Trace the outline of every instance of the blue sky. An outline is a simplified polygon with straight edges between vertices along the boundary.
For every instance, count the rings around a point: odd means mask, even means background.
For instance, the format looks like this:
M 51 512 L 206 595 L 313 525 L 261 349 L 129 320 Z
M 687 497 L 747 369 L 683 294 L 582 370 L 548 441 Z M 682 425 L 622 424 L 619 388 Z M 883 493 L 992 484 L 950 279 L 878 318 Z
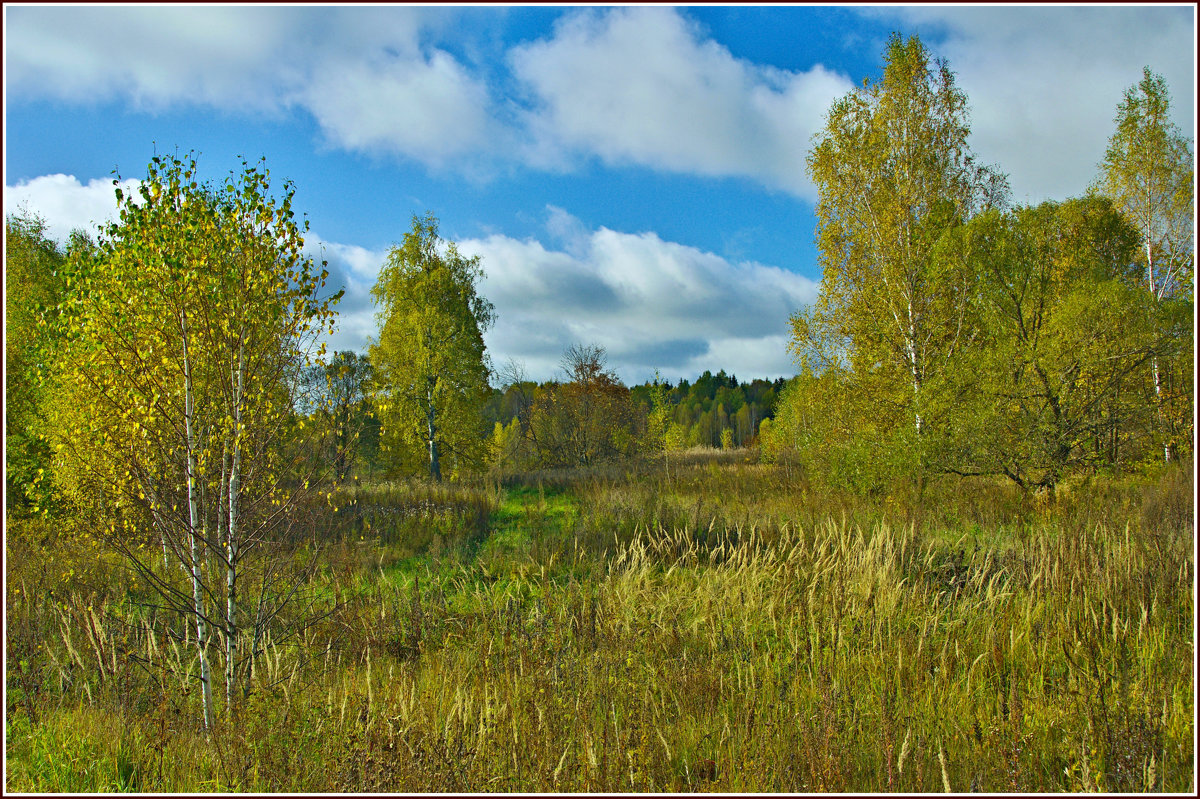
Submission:
M 5 214 L 24 207 L 43 216 L 56 236 L 104 220 L 113 210 L 112 171 L 135 181 L 154 153 L 196 150 L 202 174 L 216 181 L 246 157 L 265 157 L 274 178 L 295 183 L 297 208 L 311 221 L 309 249 L 347 290 L 334 347 L 363 351 L 375 327 L 368 292 L 388 248 L 409 229 L 413 213 L 434 212 L 444 236 L 483 260 L 483 293 L 496 304 L 498 323 L 485 337 L 497 368 L 514 358 L 537 380 L 554 377 L 561 352 L 571 343 L 601 343 L 626 382 L 641 382 L 658 369 L 671 380 L 721 368 L 745 378 L 794 374 L 786 349 L 789 314 L 818 295 L 820 272 L 813 243 L 815 193 L 804 168 L 804 157 L 830 103 L 878 71 L 889 33 L 918 34 L 935 55 L 947 58 L 972 106 L 972 145 L 980 159 L 1008 173 L 1016 202 L 1081 195 L 1096 173 L 1121 95 L 1148 65 L 1167 79 L 1179 128 L 1194 137 L 1195 11 L 1188 6 L 527 7 L 5 6 L 5 11 Z

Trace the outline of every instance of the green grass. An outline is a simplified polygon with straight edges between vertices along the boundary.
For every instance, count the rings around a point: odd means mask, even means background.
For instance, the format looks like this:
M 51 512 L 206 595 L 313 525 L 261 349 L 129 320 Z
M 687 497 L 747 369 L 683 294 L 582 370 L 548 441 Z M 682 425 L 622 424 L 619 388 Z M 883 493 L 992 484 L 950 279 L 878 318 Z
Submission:
M 96 598 L 98 637 L 82 635 L 89 610 L 81 598 L 12 593 L 55 561 L 27 555 L 28 539 L 10 536 L 9 613 L 9 679 L 7 788 L 20 791 L 103 791 L 610 792 L 1015 791 L 1193 791 L 1193 516 L 1190 472 L 1076 484 L 1047 504 L 992 483 L 936 483 L 918 508 L 904 491 L 870 500 L 817 493 L 780 468 L 696 453 L 672 465 L 671 477 L 645 466 L 535 475 L 500 486 L 382 486 L 359 489 L 346 529 L 326 531 L 313 586 L 342 604 L 292 642 L 270 643 L 242 717 L 207 740 L 199 731 L 196 691 L 180 697 L 164 666 L 187 671 L 188 651 L 176 652 L 149 623 L 133 629 L 118 610 L 119 592 Z M 145 652 L 150 670 L 111 654 Z

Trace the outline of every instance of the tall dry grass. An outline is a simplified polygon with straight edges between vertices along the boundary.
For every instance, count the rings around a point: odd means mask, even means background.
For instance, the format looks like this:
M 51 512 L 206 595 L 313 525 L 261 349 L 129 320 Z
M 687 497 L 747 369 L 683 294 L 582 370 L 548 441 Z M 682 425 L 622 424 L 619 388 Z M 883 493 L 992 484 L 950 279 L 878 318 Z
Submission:
M 196 691 L 179 692 L 177 675 L 190 670 L 190 650 L 134 610 L 129 597 L 38 599 L 10 592 L 9 656 L 25 658 L 24 678 L 9 671 L 9 790 L 574 792 L 773 791 L 1194 791 L 1194 522 L 1190 475 L 1170 472 L 1157 480 L 1095 481 L 1061 490 L 1052 505 L 1013 494 L 1001 485 L 937 484 L 926 489 L 936 502 L 916 514 L 904 496 L 873 499 L 806 495 L 794 476 L 773 467 L 698 457 L 670 472 L 592 470 L 569 479 L 466 488 L 398 487 L 362 492 L 361 531 L 322 551 L 329 564 L 312 578 L 338 598 L 338 611 L 286 641 L 268 641 L 249 703 L 209 741 L 199 734 Z M 422 509 L 372 539 L 365 522 L 387 504 Z M 472 520 L 476 500 L 491 509 L 483 534 Z M 456 555 L 431 554 L 437 534 Z

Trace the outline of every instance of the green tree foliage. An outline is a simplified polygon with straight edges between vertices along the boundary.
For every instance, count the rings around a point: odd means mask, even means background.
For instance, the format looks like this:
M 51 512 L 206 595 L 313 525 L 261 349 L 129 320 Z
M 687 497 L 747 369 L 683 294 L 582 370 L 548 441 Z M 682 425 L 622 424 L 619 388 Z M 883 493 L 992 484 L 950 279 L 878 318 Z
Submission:
M 960 231 L 960 250 L 977 273 L 978 335 L 954 371 L 958 383 L 952 425 L 942 457 L 947 469 L 969 474 L 1002 473 L 1024 488 L 1052 488 L 1069 469 L 1117 463 L 1124 451 L 1146 442 L 1146 411 L 1152 403 L 1137 372 L 1169 343 L 1160 333 L 1154 303 L 1137 285 L 1131 266 L 1138 236 L 1105 199 L 1085 199 L 983 214 Z
M 935 257 L 942 234 L 970 218 L 978 209 L 1001 202 L 1007 189 L 1003 177 L 977 165 L 969 150 L 966 101 L 945 62 L 933 62 L 919 39 L 894 36 L 888 43 L 882 80 L 864 86 L 835 102 L 807 160 L 817 191 L 818 243 L 823 274 L 818 302 L 793 317 L 792 348 L 802 366 L 841 369 L 850 390 L 870 396 L 883 408 L 900 409 L 919 439 L 937 415 L 928 387 L 938 379 L 963 336 L 970 295 L 967 279 L 954 260 Z
M 501 471 L 513 471 L 522 469 L 531 465 L 530 450 L 523 435 L 520 419 L 514 415 L 507 425 L 498 421 L 494 423 L 492 435 L 489 439 L 488 445 L 489 463 L 492 468 Z
M 531 468 L 538 465 L 531 424 L 532 410 L 535 398 L 541 391 L 536 382 L 528 380 L 522 363 L 509 359 L 499 376 L 504 389 L 494 389 L 490 398 L 484 409 L 484 418 L 493 423 L 493 432 L 488 444 L 491 468 L 503 471 Z
M 755 446 L 758 442 L 760 424 L 774 415 L 777 395 L 785 385 L 784 379 L 739 382 L 735 376 L 706 371 L 693 383 L 683 379 L 673 386 L 659 377 L 628 389 L 628 407 L 619 414 L 623 420 L 620 441 L 631 452 L 675 452 L 692 446 L 721 447 L 731 434 L 733 447 Z M 565 415 L 557 428 L 546 415 L 554 403 L 560 403 L 563 387 L 573 381 L 552 381 L 540 385 L 526 379 L 523 369 L 510 363 L 502 376 L 503 389 L 495 389 L 485 408 L 485 418 L 493 426 L 492 453 L 506 452 L 503 468 L 514 469 L 571 462 L 571 458 L 562 459 L 556 431 L 567 424 Z M 520 438 L 511 439 L 512 421 L 519 420 Z M 534 427 L 533 410 L 536 404 L 540 417 Z M 610 375 L 609 382 L 617 382 L 615 375 Z M 501 432 L 496 432 L 494 424 L 499 423 Z
M 1115 118 L 1116 130 L 1110 139 L 1095 190 L 1111 198 L 1140 234 L 1140 249 L 1137 255 L 1145 287 L 1158 299 L 1192 294 L 1194 285 L 1194 165 L 1191 143 L 1169 119 L 1170 100 L 1165 80 L 1146 67 L 1141 82 L 1126 91 Z
M 1116 201 L 1093 197 L 1006 212 L 1004 179 L 976 165 L 966 146 L 966 103 L 944 62 L 931 63 L 920 41 L 894 36 L 889 42 L 883 79 L 836 101 L 807 161 L 820 194 L 818 240 L 824 273 L 818 302 L 793 315 L 790 348 L 803 373 L 789 384 L 763 446 L 766 457 L 799 459 L 810 476 L 853 491 L 874 491 L 907 474 L 921 479 L 930 469 L 967 475 L 1004 474 L 1026 489 L 1052 488 L 1068 473 L 1144 462 L 1153 442 L 1190 440 L 1191 380 L 1179 354 L 1191 351 L 1192 177 L 1190 146 L 1166 124 L 1166 87 L 1151 73 L 1125 96 L 1099 187 Z
M 668 442 L 668 434 L 671 424 L 671 408 L 667 393 L 667 387 L 656 369 L 654 378 L 650 386 L 649 395 L 651 403 L 647 418 L 645 438 L 645 445 L 647 450 L 653 453 L 659 453 L 669 451 Z
M 372 291 L 380 327 L 378 338 L 368 353 L 376 371 L 377 410 L 382 422 L 383 446 L 398 454 L 401 464 L 425 461 L 431 479 L 441 481 L 443 455 L 451 454 L 459 470 L 483 465 L 485 458 L 481 411 L 489 396 L 490 368 L 482 333 L 495 321 L 494 306 L 478 294 L 477 288 L 483 274 L 478 257 L 464 258 L 453 243 L 443 245 L 434 216 L 413 217 L 413 227 L 398 246 L 393 247 Z
M 785 382 L 782 378 L 775 381 L 758 379 L 748 382 L 741 382 L 722 370 L 715 374 L 706 370 L 693 384 L 684 379 L 674 386 L 664 382 L 661 389 L 665 392 L 667 449 L 671 451 L 693 446 L 715 447 L 720 445 L 725 429 L 733 430 L 733 446 L 752 446 L 756 443 L 760 423 L 773 415 L 777 396 Z M 632 399 L 647 418 L 659 405 L 655 405 L 655 387 L 653 381 L 631 388 Z
M 5 219 L 5 428 L 7 512 L 21 514 L 46 507 L 48 502 L 47 481 L 39 479 L 50 466 L 50 454 L 38 433 L 43 432 L 40 417 L 42 378 L 57 338 L 49 326 L 39 324 L 42 315 L 62 300 L 66 252 L 47 236 L 44 220 L 32 215 L 21 213 Z
M 914 470 L 915 432 L 897 406 L 882 405 L 873 398 L 851 389 L 853 382 L 845 371 L 831 367 L 819 372 L 806 368 L 783 388 L 773 419 L 764 420 L 759 430 L 763 454 L 766 461 L 799 465 L 812 484 L 862 495 L 877 495 Z
M 251 670 L 266 628 L 292 594 L 273 590 L 278 565 L 271 547 L 313 481 L 289 474 L 294 402 L 300 370 L 317 335 L 330 325 L 333 300 L 318 298 L 326 276 L 301 254 L 302 234 L 292 215 L 290 186 L 279 200 L 272 197 L 266 168 L 247 165 L 218 187 L 199 184 L 194 160 L 155 157 L 136 197 L 117 191 L 119 221 L 104 230 L 96 247 L 74 252 L 57 321 L 62 334 L 45 404 L 58 484 L 77 510 L 96 523 L 173 610 L 193 620 L 206 729 L 213 725 L 213 675 L 208 665 L 213 631 L 222 636 L 227 708 L 231 713 L 242 681 Z M 161 543 L 161 569 L 151 555 Z
M 302 411 L 329 434 L 317 438 L 332 448 L 327 452 L 315 452 L 313 456 L 328 458 L 332 464 L 335 481 L 343 482 L 372 463 L 378 446 L 378 425 L 374 419 L 370 394 L 373 372 L 368 357 L 351 351 L 338 351 L 325 363 L 316 364 L 308 368 Z
M 572 345 L 563 355 L 562 366 L 567 378 L 564 382 L 545 386 L 539 391 L 531 409 L 529 434 L 541 463 L 552 466 L 588 465 L 635 453 L 641 434 L 629 391 L 607 367 L 607 356 L 603 347 L 591 345 Z
M 1169 119 L 1170 100 L 1165 81 L 1146 67 L 1141 82 L 1127 90 L 1115 116 L 1116 130 L 1112 136 L 1094 190 L 1111 198 L 1141 236 L 1137 255 L 1142 285 L 1157 302 L 1180 304 L 1174 314 L 1189 314 L 1194 290 L 1194 164 L 1191 144 Z M 1180 338 L 1170 352 L 1152 359 L 1151 364 L 1165 459 L 1169 461 L 1180 441 L 1190 441 L 1192 408 L 1190 382 L 1192 336 Z

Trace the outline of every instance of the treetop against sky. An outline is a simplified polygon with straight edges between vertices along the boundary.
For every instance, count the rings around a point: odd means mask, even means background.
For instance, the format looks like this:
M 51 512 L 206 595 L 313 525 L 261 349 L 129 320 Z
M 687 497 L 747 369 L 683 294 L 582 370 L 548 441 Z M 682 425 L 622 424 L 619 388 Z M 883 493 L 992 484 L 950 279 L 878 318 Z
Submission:
M 460 7 L 71 7 L 5 6 L 5 214 L 25 209 L 43 216 L 57 238 L 110 218 L 116 207 L 111 179 L 136 181 L 153 155 L 197 150 L 202 178 L 218 181 L 245 158 L 265 157 L 274 177 L 294 180 L 296 208 L 311 220 L 307 250 L 330 263 L 330 291 L 346 288 L 333 348 L 363 351 L 376 328 L 369 294 L 390 246 L 401 240 L 414 213 L 432 212 L 465 256 L 480 255 L 485 274 L 479 291 L 496 305 L 497 322 L 485 337 L 494 361 L 521 360 L 533 379 L 551 378 L 564 348 L 577 341 L 605 346 L 616 371 L 628 382 L 646 380 L 657 367 L 670 380 L 718 369 L 771 377 L 795 372 L 786 348 L 789 314 L 815 298 L 820 277 L 814 241 L 814 189 L 804 159 L 832 101 L 879 73 L 890 33 L 917 34 L 935 56 L 946 58 L 970 104 L 971 146 L 980 161 L 1008 174 L 1016 203 L 1080 196 L 1097 173 L 1121 98 L 1148 65 L 1168 81 L 1176 125 L 1194 137 L 1195 13 L 1192 5 L 1117 7 Z

